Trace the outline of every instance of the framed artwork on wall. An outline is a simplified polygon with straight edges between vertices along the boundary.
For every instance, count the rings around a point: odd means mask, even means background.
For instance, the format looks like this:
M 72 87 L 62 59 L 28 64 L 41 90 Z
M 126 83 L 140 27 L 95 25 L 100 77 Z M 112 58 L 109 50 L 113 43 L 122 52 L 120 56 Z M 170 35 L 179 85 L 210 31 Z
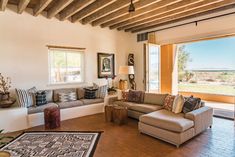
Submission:
M 97 56 L 97 60 L 98 66 L 97 64 L 98 70 L 98 78 L 112 78 L 115 74 L 115 58 L 114 54 L 104 53 L 98 53 Z

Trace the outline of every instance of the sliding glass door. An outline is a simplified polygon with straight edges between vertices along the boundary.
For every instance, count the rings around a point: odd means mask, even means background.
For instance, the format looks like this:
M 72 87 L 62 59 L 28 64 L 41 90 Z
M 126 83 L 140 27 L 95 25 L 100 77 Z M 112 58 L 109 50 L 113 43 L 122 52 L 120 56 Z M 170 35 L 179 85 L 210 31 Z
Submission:
M 145 88 L 147 92 L 157 93 L 160 92 L 160 46 L 155 44 L 146 44 L 145 47 L 145 52 L 144 56 L 145 64 Z

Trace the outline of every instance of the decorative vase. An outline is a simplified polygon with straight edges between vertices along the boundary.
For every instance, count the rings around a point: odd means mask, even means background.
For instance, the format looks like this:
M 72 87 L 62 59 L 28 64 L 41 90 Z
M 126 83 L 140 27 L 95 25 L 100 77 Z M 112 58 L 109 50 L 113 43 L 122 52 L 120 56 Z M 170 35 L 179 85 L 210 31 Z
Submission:
M 128 88 L 128 84 L 127 80 L 121 80 L 120 78 L 119 85 L 119 89 L 122 90 L 127 90 Z
M 11 156 L 9 152 L 5 151 L 0 151 L 0 157 L 10 157 Z
M 8 108 L 12 106 L 16 101 L 14 98 L 10 97 L 10 93 L 3 93 L 5 94 L 1 93 L 0 96 L 0 108 Z

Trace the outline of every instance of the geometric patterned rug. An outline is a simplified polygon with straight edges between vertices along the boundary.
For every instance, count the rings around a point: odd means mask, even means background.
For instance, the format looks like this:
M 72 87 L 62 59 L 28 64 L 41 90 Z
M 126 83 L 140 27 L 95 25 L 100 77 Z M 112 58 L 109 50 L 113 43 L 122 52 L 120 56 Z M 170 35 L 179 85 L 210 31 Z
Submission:
M 20 135 L 12 141 L 0 149 L 1 150 L 7 151 L 11 153 L 11 157 L 89 157 L 93 156 L 95 150 L 99 139 L 102 132 L 63 132 L 57 131 L 55 132 L 26 132 Z

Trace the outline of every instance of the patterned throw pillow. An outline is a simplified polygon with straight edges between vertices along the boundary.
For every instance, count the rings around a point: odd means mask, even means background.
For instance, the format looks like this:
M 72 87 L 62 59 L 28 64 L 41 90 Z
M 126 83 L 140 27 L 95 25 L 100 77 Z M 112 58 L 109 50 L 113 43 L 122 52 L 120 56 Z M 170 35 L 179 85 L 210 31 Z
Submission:
M 128 101 L 130 102 L 143 103 L 144 97 L 144 92 L 140 91 L 138 91 L 130 90 L 128 96 Z
M 85 94 L 84 98 L 87 99 L 95 99 L 96 97 L 96 93 L 97 89 L 95 89 L 92 87 L 88 88 L 84 88 L 85 90 Z
M 201 107 L 201 99 L 199 98 L 195 98 L 192 96 L 187 98 L 186 98 L 185 102 L 183 106 L 183 113 L 187 113 L 197 109 Z
M 175 97 L 176 96 L 170 95 L 168 95 L 165 99 L 164 103 L 163 108 L 167 110 L 172 111 L 174 101 Z
M 105 98 L 106 94 L 107 96 L 108 85 L 106 85 L 100 86 L 95 83 L 93 83 L 93 88 L 97 89 L 96 93 L 96 97 L 99 98 Z
M 76 101 L 77 100 L 77 96 L 76 92 L 70 92 L 68 93 L 58 93 L 59 97 L 59 102 L 63 102 Z
M 19 106 L 22 107 L 29 107 L 34 106 L 34 93 L 38 92 L 37 91 L 36 87 L 33 87 L 27 90 L 23 89 L 15 89 L 16 91 L 17 98 Z
M 36 106 L 39 106 L 47 104 L 47 96 L 46 91 L 39 91 L 41 92 L 37 92 L 35 95 L 36 99 Z
M 128 101 L 129 91 L 128 92 L 126 91 L 122 91 L 122 100 L 124 101 Z

